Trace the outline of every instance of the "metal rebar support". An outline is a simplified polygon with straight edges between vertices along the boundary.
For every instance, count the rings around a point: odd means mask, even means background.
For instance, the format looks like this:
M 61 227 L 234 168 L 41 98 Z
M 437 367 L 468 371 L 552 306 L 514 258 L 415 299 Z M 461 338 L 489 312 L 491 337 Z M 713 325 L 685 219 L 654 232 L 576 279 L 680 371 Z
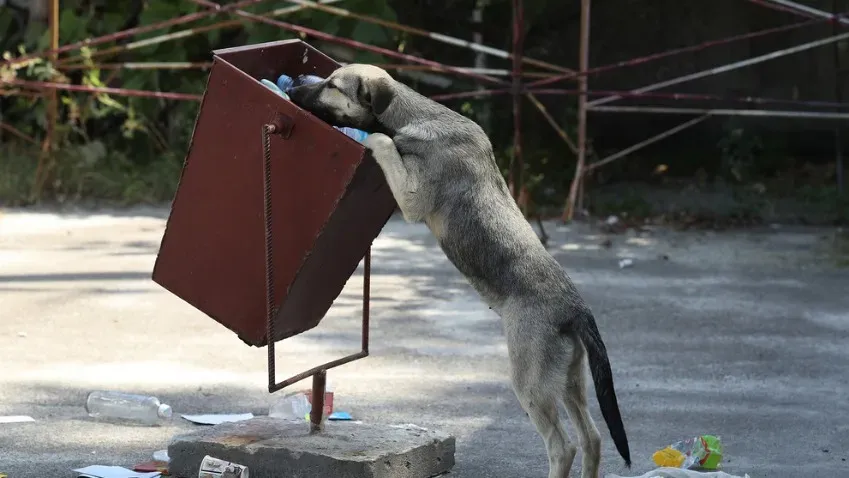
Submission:
M 577 158 L 575 171 L 562 217 L 563 222 L 572 220 L 580 188 L 584 175 L 584 167 L 586 159 L 586 124 L 588 83 L 586 74 L 581 74 L 578 80 L 578 88 L 580 93 L 578 99 Z M 581 0 L 581 12 L 579 58 L 579 72 L 586 72 L 589 68 L 590 15 L 591 0 Z
M 512 86 L 511 90 L 514 134 L 513 145 L 513 156 L 510 166 L 509 175 L 511 191 L 514 200 L 518 200 L 523 189 L 524 165 L 522 153 L 522 120 L 521 111 L 522 101 L 521 97 L 522 83 L 522 64 L 521 60 L 523 45 L 524 29 L 523 6 L 522 0 L 513 0 L 512 4 L 513 16 L 513 43 Z M 525 214 L 524 201 L 520 201 L 520 207 Z
M 276 313 L 273 250 L 274 240 L 272 222 L 273 211 L 272 190 L 272 168 L 271 135 L 283 132 L 287 127 L 274 124 L 264 124 L 261 133 L 263 157 L 262 167 L 263 177 L 263 210 L 265 243 L 266 301 L 266 331 L 269 393 L 273 393 L 309 377 L 312 377 L 311 410 L 309 415 L 311 433 L 321 432 L 325 399 L 327 370 L 368 356 L 369 352 L 369 323 L 371 251 L 370 246 L 364 258 L 363 269 L 363 298 L 361 351 L 326 363 L 297 374 L 281 382 L 276 382 L 275 331 L 275 317 Z
M 324 411 L 324 407 L 326 387 L 326 370 L 322 370 L 313 375 L 311 398 L 310 423 L 311 433 L 317 433 L 321 431 L 322 427 L 322 419 Z
M 836 122 L 834 126 L 834 142 L 835 160 L 836 184 L 838 195 L 842 196 L 844 192 L 844 169 L 842 139 L 842 130 L 843 126 L 840 122 Z M 839 43 L 832 44 L 834 76 L 834 100 L 841 104 L 843 97 L 843 80 L 844 76 L 842 71 L 841 48 Z M 838 30 L 839 24 L 843 22 L 843 18 L 838 19 L 838 0 L 832 0 L 832 18 L 836 20 L 832 22 L 832 35 L 836 35 Z

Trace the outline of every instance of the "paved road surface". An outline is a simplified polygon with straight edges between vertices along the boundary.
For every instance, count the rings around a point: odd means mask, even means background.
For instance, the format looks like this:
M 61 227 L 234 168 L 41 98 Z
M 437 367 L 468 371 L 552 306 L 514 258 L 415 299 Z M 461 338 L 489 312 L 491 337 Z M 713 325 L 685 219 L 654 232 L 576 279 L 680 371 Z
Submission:
M 849 477 L 849 270 L 834 267 L 826 249 L 828 230 L 770 230 L 720 234 L 655 232 L 646 235 L 615 235 L 612 249 L 600 248 L 601 236 L 588 226 L 550 226 L 552 249 L 594 309 L 609 350 L 634 462 L 633 477 L 652 469 L 651 452 L 679 438 L 702 433 L 720 434 L 726 445 L 726 471 L 758 477 Z M 0 470 L 13 478 L 71 477 L 70 468 L 94 464 L 131 465 L 166 446 L 170 436 L 194 426 L 180 421 L 166 428 L 121 427 L 88 421 L 82 407 L 87 391 L 100 387 L 156 394 L 181 413 L 268 412 L 264 349 L 249 348 L 222 327 L 148 280 L 164 225 L 165 210 L 151 209 L 118 214 L 49 215 L 6 211 L 0 220 L 0 364 L 0 415 L 32 415 L 36 423 L 0 424 Z M 463 478 L 546 477 L 547 464 L 542 444 L 516 401 L 506 379 L 506 356 L 499 321 L 477 298 L 438 250 L 426 229 L 393 219 L 374 245 L 372 356 L 330 373 L 338 407 L 367 422 L 408 423 L 441 429 L 458 436 L 457 464 L 452 475 Z M 358 348 L 361 277 L 356 274 L 321 327 L 280 346 L 281 377 Z M 595 402 L 590 404 L 604 436 L 603 472 L 627 475 L 605 431 Z M 634 267 L 619 269 L 618 259 L 633 257 Z

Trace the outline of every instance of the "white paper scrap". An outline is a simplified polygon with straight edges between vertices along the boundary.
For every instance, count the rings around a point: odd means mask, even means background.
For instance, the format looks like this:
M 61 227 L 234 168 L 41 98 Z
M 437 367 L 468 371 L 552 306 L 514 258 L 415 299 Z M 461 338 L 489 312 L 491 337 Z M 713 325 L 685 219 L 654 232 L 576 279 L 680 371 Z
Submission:
M 36 420 L 29 416 L 0 416 L 0 423 L 16 423 L 29 422 L 33 422 Z
M 246 413 L 242 414 L 212 414 L 190 415 L 183 414 L 182 417 L 187 420 L 197 424 L 206 425 L 215 425 L 227 422 L 235 422 L 242 421 L 254 418 L 253 413 Z
M 132 470 L 117 466 L 92 465 L 84 468 L 72 470 L 80 475 L 80 477 L 93 478 L 157 478 L 161 477 L 161 473 L 157 472 L 137 472 Z

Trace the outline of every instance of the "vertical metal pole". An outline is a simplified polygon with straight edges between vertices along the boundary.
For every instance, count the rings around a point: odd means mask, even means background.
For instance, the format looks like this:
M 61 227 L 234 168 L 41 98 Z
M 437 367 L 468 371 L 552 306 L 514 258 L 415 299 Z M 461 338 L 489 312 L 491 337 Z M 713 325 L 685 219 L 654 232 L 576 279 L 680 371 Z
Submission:
M 521 122 L 521 113 L 522 65 L 524 25 L 522 0 L 513 0 L 513 48 L 512 95 L 514 138 L 513 160 L 515 164 L 511 165 L 511 192 L 514 199 L 518 199 L 523 186 L 523 175 L 524 169 L 522 151 Z M 518 167 L 518 173 L 514 172 Z
M 473 37 L 473 43 L 477 45 L 482 45 L 484 41 L 482 32 L 483 24 L 483 12 L 489 0 L 476 0 L 474 9 L 472 13 Z M 481 105 L 481 111 L 479 116 L 481 125 L 484 130 L 487 134 L 491 134 L 491 104 L 490 99 L 484 99 Z M 475 68 L 482 69 L 486 68 L 487 62 L 487 55 L 482 51 L 476 51 L 474 63 Z M 478 84 L 477 89 L 481 91 L 486 89 L 485 85 Z
M 369 336 L 370 314 L 370 284 L 371 250 L 371 246 L 370 246 L 364 258 L 363 279 L 363 302 L 362 325 L 362 345 L 362 351 L 368 355 L 369 350 Z
M 326 387 L 326 370 L 322 370 L 313 375 L 312 395 L 310 415 L 311 433 L 316 433 L 321 431 L 321 426 L 324 404 L 324 399 Z
M 49 102 L 48 107 L 47 136 L 48 140 L 48 151 L 52 152 L 55 139 L 55 132 L 58 115 L 58 91 L 54 88 L 50 88 L 48 95 Z M 49 14 L 50 46 L 51 50 L 56 50 L 59 46 L 59 33 L 60 25 L 59 0 L 51 0 Z M 58 59 L 58 54 L 54 53 L 49 57 L 54 65 Z
M 277 389 L 276 376 L 275 349 L 275 325 L 274 320 L 275 304 L 273 245 L 272 210 L 272 189 L 270 135 L 276 133 L 277 129 L 273 124 L 267 124 L 262 127 L 261 133 L 263 154 L 262 170 L 263 174 L 263 217 L 265 245 L 264 243 L 265 263 L 266 325 L 268 384 L 269 393 L 273 393 Z
M 586 156 L 586 121 L 588 84 L 586 72 L 588 68 L 589 58 L 590 14 L 591 0 L 581 0 L 580 42 L 579 47 L 579 68 L 578 87 L 579 91 L 578 102 L 577 164 L 566 205 L 562 217 L 563 221 L 572 221 L 578 193 L 583 180 Z
M 55 144 L 55 132 L 58 115 L 58 93 L 56 89 L 50 88 L 45 91 L 46 106 L 46 134 L 42 146 L 42 150 L 36 170 L 31 192 L 34 199 L 39 199 L 44 185 L 47 181 L 50 173 L 50 164 Z M 59 45 L 59 0 L 48 0 L 50 3 L 48 11 L 48 24 L 50 39 L 50 50 L 56 50 Z M 55 64 L 58 59 L 58 54 L 54 53 L 49 56 L 51 62 Z
M 841 197 L 844 193 L 844 170 L 842 140 L 842 125 L 840 121 L 836 121 L 834 129 L 834 143 L 836 166 L 836 179 L 838 193 Z M 833 59 L 834 61 L 835 101 L 841 103 L 843 96 L 843 76 L 842 65 L 840 53 L 840 42 L 832 43 Z M 836 16 L 840 13 L 838 6 L 838 0 L 832 0 L 832 14 Z M 832 35 L 837 35 L 839 21 L 832 20 Z

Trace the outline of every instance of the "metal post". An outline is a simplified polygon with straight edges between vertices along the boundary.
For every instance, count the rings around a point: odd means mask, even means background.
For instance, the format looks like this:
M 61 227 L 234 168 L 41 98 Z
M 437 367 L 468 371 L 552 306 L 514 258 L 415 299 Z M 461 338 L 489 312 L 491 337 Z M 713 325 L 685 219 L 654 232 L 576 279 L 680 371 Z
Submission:
M 59 103 L 57 90 L 49 87 L 45 92 L 47 114 L 46 133 L 42 148 L 42 152 L 36 169 L 32 190 L 32 195 L 35 200 L 40 198 L 44 185 L 48 180 L 55 144 L 55 134 Z M 51 0 L 48 12 L 48 24 L 50 39 L 50 49 L 54 52 L 49 55 L 50 63 L 55 64 L 58 59 L 59 35 L 59 0 Z
M 583 179 L 586 156 L 586 123 L 588 82 L 586 74 L 581 74 L 578 80 L 579 95 L 578 100 L 578 129 L 577 133 L 578 149 L 577 160 L 575 172 L 571 185 L 567 202 L 562 216 L 563 222 L 572 220 L 580 185 Z M 582 73 L 587 71 L 589 67 L 590 12 L 591 0 L 581 0 L 581 11 L 579 57 L 579 71 Z
M 474 9 L 472 13 L 473 37 L 473 41 L 475 45 L 482 45 L 484 40 L 482 31 L 483 25 L 483 12 L 489 0 L 476 0 Z M 491 134 L 491 103 L 488 101 L 484 101 L 481 106 L 481 111 L 479 116 L 481 125 L 487 134 Z M 486 52 L 476 50 L 474 63 L 475 69 L 485 69 L 487 64 Z M 480 92 L 486 88 L 482 85 L 478 84 L 477 88 Z
M 324 404 L 324 399 L 326 387 L 326 370 L 322 370 L 313 375 L 312 394 L 310 415 L 311 433 L 316 433 L 321 431 L 321 426 Z
M 523 166 L 521 128 L 521 110 L 522 70 L 522 55 L 524 30 L 523 7 L 522 0 L 513 0 L 513 61 L 512 96 L 514 139 L 513 158 L 509 173 L 511 192 L 514 199 L 518 199 L 523 186 Z M 518 168 L 518 174 L 514 171 Z
M 836 167 L 836 183 L 838 193 L 841 197 L 844 192 L 844 171 L 842 141 L 842 126 L 841 122 L 836 122 L 834 129 L 834 143 Z M 843 95 L 843 76 L 839 43 L 832 44 L 834 67 L 834 75 L 835 89 L 834 93 L 836 102 L 841 103 Z M 832 0 L 832 18 L 836 20 L 838 12 L 838 0 Z M 832 35 L 837 35 L 838 21 L 833 21 L 832 26 Z

